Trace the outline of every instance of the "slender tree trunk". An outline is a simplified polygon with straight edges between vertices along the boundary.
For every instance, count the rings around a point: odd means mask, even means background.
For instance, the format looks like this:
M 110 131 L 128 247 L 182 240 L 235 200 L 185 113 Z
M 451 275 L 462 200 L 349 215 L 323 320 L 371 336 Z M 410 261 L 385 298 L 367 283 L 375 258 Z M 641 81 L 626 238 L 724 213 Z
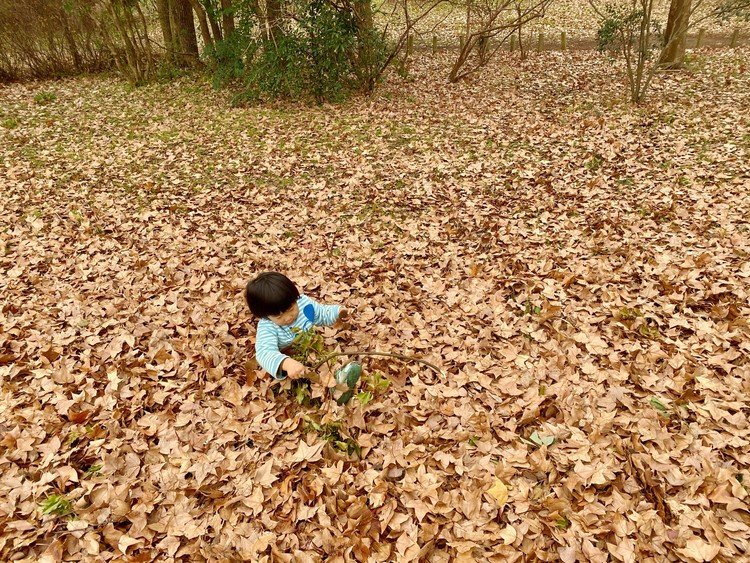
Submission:
M 684 61 L 687 34 L 692 0 L 671 0 L 669 15 L 664 40 L 664 49 L 660 61 L 660 65 L 674 69 L 680 68 Z
M 171 11 L 170 4 L 170 0 L 157 0 L 156 5 L 166 51 L 165 58 L 168 63 L 175 63 L 175 45 L 170 15 Z
M 643 10 L 643 15 L 641 19 L 638 42 L 638 57 L 636 69 L 635 84 L 635 92 L 632 100 L 639 105 L 643 100 L 647 88 L 646 69 L 646 64 L 649 58 L 649 51 L 651 39 L 651 20 L 653 5 L 653 0 L 641 0 L 641 6 Z
M 374 23 L 372 7 L 370 0 L 354 0 L 354 18 L 357 29 L 358 42 L 357 49 L 357 70 L 365 92 L 369 93 L 374 90 L 377 77 L 376 60 L 374 49 Z
M 202 8 L 204 12 L 212 33 L 214 43 L 221 41 L 223 38 L 223 33 L 217 19 L 217 12 L 215 8 L 215 0 L 195 0 Z
M 147 68 L 146 69 L 146 74 L 150 76 L 152 71 L 152 67 L 154 60 L 152 45 L 148 33 L 148 23 L 144 14 L 139 4 L 135 4 L 135 8 L 139 17 L 141 26 L 139 34 L 139 37 L 141 37 L 142 43 L 146 57 Z M 138 29 L 138 25 L 136 24 L 136 29 Z
M 235 29 L 235 23 L 233 11 L 232 0 L 221 0 L 222 16 L 222 24 L 224 32 L 224 37 L 229 38 L 230 35 L 232 35 Z
M 189 0 L 171 0 L 172 10 L 175 27 L 175 35 L 178 40 L 174 42 L 179 46 L 178 60 L 185 66 L 191 66 L 199 64 L 199 55 L 195 25 L 192 9 Z
M 268 35 L 267 39 L 275 43 L 281 38 L 282 34 L 281 24 L 282 2 L 281 0 L 266 0 L 267 12 L 267 24 Z
M 63 8 L 61 16 L 64 37 L 72 56 L 75 70 L 80 71 L 82 67 L 82 62 L 80 54 L 73 35 L 70 28 L 69 19 L 64 9 Z
M 195 14 L 199 22 L 199 26 L 205 47 L 212 48 L 214 43 L 209 30 L 206 12 L 197 0 L 189 0 Z
M 128 9 L 119 4 L 110 4 L 109 7 L 112 19 L 120 34 L 123 41 L 126 62 L 123 68 L 127 69 L 127 73 L 132 84 L 138 84 L 147 77 L 143 75 L 136 46 L 132 40 L 130 31 L 127 26 L 122 15 L 122 10 Z

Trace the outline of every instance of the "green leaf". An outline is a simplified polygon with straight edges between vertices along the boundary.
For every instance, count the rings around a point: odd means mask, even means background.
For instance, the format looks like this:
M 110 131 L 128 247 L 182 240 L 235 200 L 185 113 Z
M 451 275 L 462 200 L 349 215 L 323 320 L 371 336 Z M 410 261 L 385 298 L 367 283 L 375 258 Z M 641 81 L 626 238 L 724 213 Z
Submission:
M 363 392 L 359 392 L 356 396 L 361 405 L 365 406 L 366 405 L 370 402 L 372 401 L 373 397 L 372 393 L 368 391 L 364 391 Z
M 539 446 L 548 446 L 552 445 L 555 441 L 555 437 L 551 436 L 540 436 L 537 431 L 534 431 L 530 437 L 531 442 Z
M 41 504 L 42 513 L 46 515 L 53 514 L 59 516 L 64 516 L 73 512 L 72 503 L 62 495 L 54 494 L 46 498 Z
M 362 372 L 362 368 L 359 362 L 354 361 L 345 365 L 336 372 L 335 377 L 337 383 L 346 383 L 349 389 L 353 389 L 360 378 Z
M 555 523 L 556 527 L 562 530 L 566 530 L 570 525 L 571 522 L 565 517 L 561 517 L 557 519 Z
M 652 397 L 649 402 L 652 407 L 662 416 L 666 418 L 670 418 L 670 414 L 667 407 L 658 399 L 656 397 Z
M 85 477 L 90 477 L 99 474 L 103 466 L 102 464 L 94 464 L 90 466 L 89 466 L 85 473 Z

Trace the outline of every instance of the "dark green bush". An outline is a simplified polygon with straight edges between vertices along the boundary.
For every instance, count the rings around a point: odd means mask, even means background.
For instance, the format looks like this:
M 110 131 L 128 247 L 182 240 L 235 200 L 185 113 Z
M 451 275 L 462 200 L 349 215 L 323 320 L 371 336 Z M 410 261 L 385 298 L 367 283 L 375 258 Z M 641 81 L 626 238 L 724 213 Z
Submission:
M 240 23 L 233 36 L 218 43 L 210 55 L 214 65 L 214 83 L 217 88 L 239 80 L 244 90 L 235 97 L 235 103 L 253 102 L 270 98 L 299 99 L 312 99 L 318 102 L 343 100 L 354 90 L 363 86 L 363 80 L 382 59 L 384 50 L 373 32 L 363 33 L 357 26 L 353 12 L 350 8 L 336 5 L 327 0 L 298 0 L 293 4 L 287 6 L 294 16 L 282 21 L 273 37 L 266 36 L 266 27 L 259 24 L 250 6 L 241 1 L 234 7 Z M 368 60 L 359 56 L 364 41 L 368 42 Z

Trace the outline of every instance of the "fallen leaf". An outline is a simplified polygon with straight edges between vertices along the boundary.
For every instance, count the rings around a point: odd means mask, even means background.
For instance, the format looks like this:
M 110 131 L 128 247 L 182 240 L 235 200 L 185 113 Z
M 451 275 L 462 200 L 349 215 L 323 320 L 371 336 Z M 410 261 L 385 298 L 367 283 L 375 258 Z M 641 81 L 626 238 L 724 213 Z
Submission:
M 496 478 L 493 484 L 487 491 L 491 496 L 495 498 L 498 503 L 500 507 L 504 506 L 508 499 L 508 490 L 505 484 L 498 478 Z
M 705 562 L 712 561 L 719 553 L 721 549 L 721 545 L 717 544 L 712 544 L 698 537 L 691 537 L 686 543 L 685 548 L 675 550 L 679 553 L 698 562 Z

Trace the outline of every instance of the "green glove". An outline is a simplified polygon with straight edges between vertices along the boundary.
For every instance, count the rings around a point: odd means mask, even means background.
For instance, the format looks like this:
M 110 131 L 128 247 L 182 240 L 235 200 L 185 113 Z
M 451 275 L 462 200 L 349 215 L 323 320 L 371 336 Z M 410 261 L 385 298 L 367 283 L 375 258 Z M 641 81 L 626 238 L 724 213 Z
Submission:
M 335 375 L 335 378 L 338 384 L 346 383 L 349 389 L 354 389 L 361 376 L 362 370 L 362 365 L 358 362 L 354 361 L 347 364 L 338 370 Z

